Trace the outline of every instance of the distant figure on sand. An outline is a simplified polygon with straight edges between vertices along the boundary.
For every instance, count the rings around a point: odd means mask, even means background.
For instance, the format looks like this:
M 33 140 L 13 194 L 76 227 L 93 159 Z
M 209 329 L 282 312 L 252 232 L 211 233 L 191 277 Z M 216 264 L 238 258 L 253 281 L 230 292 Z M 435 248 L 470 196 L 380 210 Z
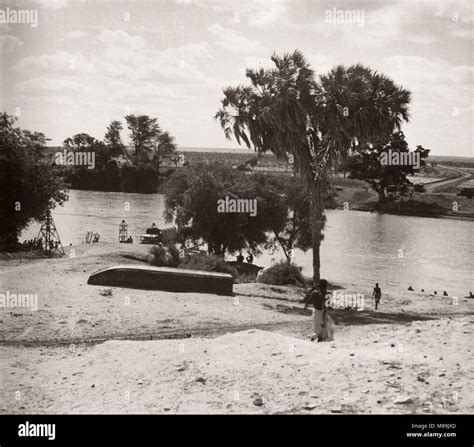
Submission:
M 375 301 L 375 308 L 377 311 L 379 303 L 381 299 L 381 288 L 380 288 L 378 283 L 376 283 L 374 288 L 372 297 Z
M 250 252 L 246 258 L 247 262 L 247 263 L 251 264 L 253 263 L 253 259 L 254 259 L 252 254 Z
M 241 251 L 237 257 L 237 262 L 239 263 L 243 263 L 244 259 L 244 255 L 243 257 L 242 253 Z
M 326 306 L 326 299 L 328 282 L 324 279 L 321 279 L 319 283 L 319 291 L 314 287 L 308 292 L 303 300 L 305 304 L 304 310 L 312 303 L 314 307 L 313 312 L 313 334 L 311 337 L 311 341 L 317 340 L 319 342 L 327 340 L 333 340 L 334 330 L 334 322 L 328 313 Z

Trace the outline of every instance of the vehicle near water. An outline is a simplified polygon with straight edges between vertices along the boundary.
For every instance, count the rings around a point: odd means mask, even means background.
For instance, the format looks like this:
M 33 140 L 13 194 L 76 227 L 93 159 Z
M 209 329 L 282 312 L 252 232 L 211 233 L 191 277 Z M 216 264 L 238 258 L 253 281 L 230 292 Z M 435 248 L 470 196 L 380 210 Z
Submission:
M 157 245 L 162 244 L 172 243 L 176 242 L 177 235 L 177 231 L 176 227 L 169 227 L 161 229 L 152 224 L 152 226 L 146 229 L 146 233 L 140 236 L 140 243 L 143 244 Z
M 140 236 L 140 243 L 143 244 L 159 245 L 162 241 L 162 235 L 144 234 Z

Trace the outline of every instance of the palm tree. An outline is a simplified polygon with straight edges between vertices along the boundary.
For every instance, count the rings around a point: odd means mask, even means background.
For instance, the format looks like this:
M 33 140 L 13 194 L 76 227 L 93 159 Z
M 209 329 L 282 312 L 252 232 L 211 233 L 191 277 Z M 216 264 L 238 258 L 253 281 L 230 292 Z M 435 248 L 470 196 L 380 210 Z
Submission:
M 247 70 L 246 76 L 252 81 L 249 86 L 226 87 L 223 92 L 222 106 L 215 117 L 220 123 L 228 140 L 234 137 L 239 144 L 244 143 L 259 153 L 270 151 L 280 158 L 292 155 L 294 169 L 304 177 L 310 198 L 311 228 L 313 256 L 313 281 L 317 288 L 320 277 L 320 247 L 324 222 L 323 190 L 328 168 L 339 156 L 345 157 L 358 144 L 373 144 L 388 137 L 394 129 L 399 129 L 403 121 L 408 121 L 408 104 L 410 100 L 410 92 L 397 85 L 387 77 L 361 65 L 346 67 L 338 66 L 316 80 L 314 73 L 300 51 L 296 50 L 293 54 L 286 54 L 281 57 L 271 56 L 276 68 L 268 70 Z

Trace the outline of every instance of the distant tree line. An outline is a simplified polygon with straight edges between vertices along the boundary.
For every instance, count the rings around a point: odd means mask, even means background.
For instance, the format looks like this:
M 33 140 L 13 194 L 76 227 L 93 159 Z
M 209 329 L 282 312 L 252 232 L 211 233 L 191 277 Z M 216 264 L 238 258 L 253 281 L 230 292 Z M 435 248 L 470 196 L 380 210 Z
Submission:
M 152 193 L 156 192 L 160 181 L 160 167 L 164 158 L 170 158 L 174 156 L 176 151 L 176 145 L 173 137 L 167 132 L 162 130 L 156 118 L 151 118 L 145 115 L 126 115 L 125 120 L 130 133 L 130 146 L 126 146 L 122 139 L 123 124 L 119 121 L 113 120 L 107 128 L 103 141 L 100 141 L 86 133 L 77 134 L 65 140 L 62 147 L 67 151 L 75 153 L 90 152 L 95 154 L 94 167 L 83 165 L 60 163 L 56 163 L 60 168 L 67 184 L 74 189 Z

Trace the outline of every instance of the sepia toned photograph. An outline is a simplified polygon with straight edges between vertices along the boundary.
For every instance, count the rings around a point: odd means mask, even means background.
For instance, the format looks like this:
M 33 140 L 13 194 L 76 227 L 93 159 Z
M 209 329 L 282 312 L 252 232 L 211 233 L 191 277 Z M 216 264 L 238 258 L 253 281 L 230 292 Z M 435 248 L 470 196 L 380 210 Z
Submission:
M 337 415 L 472 415 L 474 411 L 474 296 L 473 3 L 469 0 L 0 0 L 0 415 L 182 415 L 186 414 L 325 415 Z M 456 425 L 444 423 L 409 425 L 403 437 L 456 438 Z M 18 438 L 56 439 L 55 426 L 23 418 L 15 428 Z

